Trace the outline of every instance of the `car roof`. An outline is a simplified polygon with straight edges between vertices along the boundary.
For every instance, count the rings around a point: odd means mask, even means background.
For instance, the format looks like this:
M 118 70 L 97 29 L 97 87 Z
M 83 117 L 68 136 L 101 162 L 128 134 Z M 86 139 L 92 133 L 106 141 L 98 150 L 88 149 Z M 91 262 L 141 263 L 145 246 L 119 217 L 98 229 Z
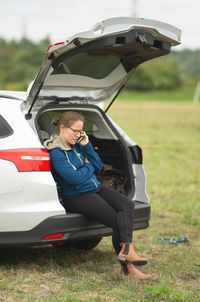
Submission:
M 25 100 L 27 96 L 27 92 L 25 91 L 12 91 L 4 90 L 0 90 L 0 98 L 4 98 L 9 99 L 19 100 L 21 101 Z

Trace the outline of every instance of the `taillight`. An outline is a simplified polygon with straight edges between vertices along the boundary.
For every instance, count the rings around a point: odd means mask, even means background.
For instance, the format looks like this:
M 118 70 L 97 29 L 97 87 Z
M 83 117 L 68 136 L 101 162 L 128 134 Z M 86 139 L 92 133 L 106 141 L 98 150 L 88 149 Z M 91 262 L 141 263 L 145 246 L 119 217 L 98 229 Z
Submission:
M 50 171 L 50 164 L 49 155 L 47 150 L 42 148 L 25 148 L 23 149 L 19 149 L 1 150 L 0 153 L 0 159 L 11 161 L 13 163 L 14 163 L 19 172 L 43 171 Z

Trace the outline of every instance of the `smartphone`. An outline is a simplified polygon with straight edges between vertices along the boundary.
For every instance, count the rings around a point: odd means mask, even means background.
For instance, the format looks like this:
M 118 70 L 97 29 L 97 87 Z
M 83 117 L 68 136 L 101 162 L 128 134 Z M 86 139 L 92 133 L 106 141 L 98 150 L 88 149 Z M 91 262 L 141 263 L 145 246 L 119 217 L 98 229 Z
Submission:
M 80 143 L 84 136 L 83 135 L 81 136 L 77 139 L 76 143 Z
M 77 140 L 76 143 L 80 143 L 81 141 L 84 137 L 86 135 L 84 131 L 81 131 L 80 136 Z

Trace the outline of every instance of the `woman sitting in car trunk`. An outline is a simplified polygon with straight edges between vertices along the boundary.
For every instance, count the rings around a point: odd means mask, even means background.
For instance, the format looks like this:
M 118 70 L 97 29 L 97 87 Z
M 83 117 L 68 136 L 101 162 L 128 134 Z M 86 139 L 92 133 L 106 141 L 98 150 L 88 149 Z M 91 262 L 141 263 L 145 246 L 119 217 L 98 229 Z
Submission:
M 102 169 L 102 163 L 100 158 L 93 148 L 86 133 L 83 130 L 84 124 L 84 120 L 83 116 L 76 112 L 71 111 L 67 111 L 52 120 L 52 123 L 58 127 L 58 134 L 54 134 L 45 143 L 45 148 L 49 150 L 52 172 L 54 178 L 59 187 L 63 201 L 63 205 L 67 212 L 82 214 L 99 222 L 113 229 L 112 238 L 113 246 L 117 255 L 117 259 L 121 264 L 121 271 L 123 275 L 127 275 L 135 279 L 141 280 L 149 278 L 151 276 L 140 271 L 135 267 L 147 264 L 147 259 L 137 255 L 134 249 L 132 235 L 134 215 L 134 203 L 129 198 L 115 190 L 102 186 L 95 175 Z

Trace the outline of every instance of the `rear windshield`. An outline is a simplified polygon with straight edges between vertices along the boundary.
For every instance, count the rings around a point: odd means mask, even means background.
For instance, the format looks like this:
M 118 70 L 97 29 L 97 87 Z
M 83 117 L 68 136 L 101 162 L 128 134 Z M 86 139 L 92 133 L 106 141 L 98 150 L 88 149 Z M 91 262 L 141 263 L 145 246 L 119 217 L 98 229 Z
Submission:
M 51 74 L 71 74 L 84 76 L 96 79 L 100 79 L 104 78 L 112 72 L 120 63 L 120 58 L 117 56 L 103 53 L 101 54 L 95 54 L 91 53 L 89 54 L 87 53 L 83 52 L 74 55 L 66 59 L 61 63 L 57 66 Z
M 0 114 L 0 138 L 3 138 L 8 136 L 12 134 L 13 132 L 13 130 L 3 117 Z

